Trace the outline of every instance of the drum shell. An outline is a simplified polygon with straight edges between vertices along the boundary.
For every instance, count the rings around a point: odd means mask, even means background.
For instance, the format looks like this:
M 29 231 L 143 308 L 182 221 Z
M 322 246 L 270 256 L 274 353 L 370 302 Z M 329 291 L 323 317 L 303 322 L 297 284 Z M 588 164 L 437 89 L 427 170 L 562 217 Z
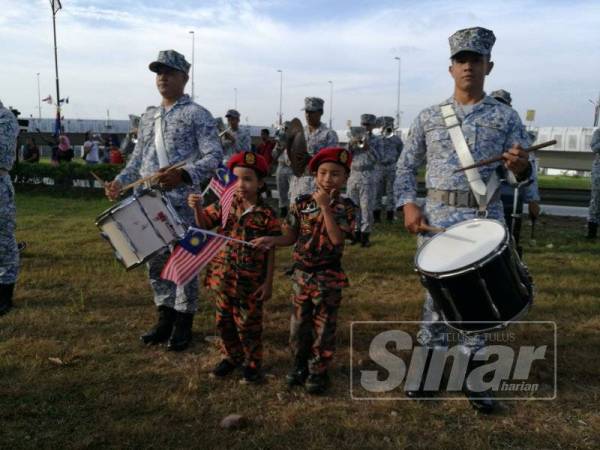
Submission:
M 416 267 L 423 285 L 428 291 L 446 323 L 451 327 L 465 334 L 486 332 L 506 327 L 510 322 L 518 320 L 527 312 L 533 300 L 533 284 L 526 268 L 521 262 L 508 237 L 508 232 L 506 238 L 497 248 L 482 260 L 461 269 L 440 273 L 431 273 Z
M 141 265 L 179 239 L 185 234 L 185 228 L 181 220 L 167 198 L 157 191 L 150 189 L 125 199 L 102 213 L 97 217 L 96 224 L 101 230 L 101 236 L 111 244 L 118 260 L 129 270 Z

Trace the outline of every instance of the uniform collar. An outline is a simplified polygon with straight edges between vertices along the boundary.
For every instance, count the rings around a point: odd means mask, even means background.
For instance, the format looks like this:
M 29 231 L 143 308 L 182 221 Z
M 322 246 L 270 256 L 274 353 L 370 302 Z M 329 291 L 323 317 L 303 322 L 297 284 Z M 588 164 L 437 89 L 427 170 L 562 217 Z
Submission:
M 497 100 L 496 100 L 492 97 L 491 97 L 484 92 L 484 96 L 482 100 L 479 102 L 473 105 L 474 107 L 478 106 L 482 104 L 488 104 L 493 105 L 497 104 Z M 440 104 L 440 106 L 447 105 L 452 105 L 455 107 L 458 105 L 453 96 L 451 96 Z
M 319 125 L 313 132 L 314 133 L 327 129 L 326 125 L 322 122 Z M 310 133 L 310 129 L 308 123 L 305 127 L 307 134 Z
M 173 110 L 179 106 L 191 103 L 191 99 L 188 94 L 184 94 L 168 109 L 170 110 L 166 111 L 165 107 L 161 105 L 158 110 L 169 112 Z

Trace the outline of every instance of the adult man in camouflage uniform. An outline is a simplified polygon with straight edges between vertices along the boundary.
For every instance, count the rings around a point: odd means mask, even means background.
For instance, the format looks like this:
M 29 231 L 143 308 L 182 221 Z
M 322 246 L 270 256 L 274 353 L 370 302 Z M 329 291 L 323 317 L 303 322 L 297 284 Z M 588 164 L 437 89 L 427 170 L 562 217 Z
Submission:
M 321 98 L 315 97 L 305 97 L 305 115 L 307 124 L 304 128 L 304 132 L 307 145 L 307 150 L 311 158 L 323 148 L 335 146 L 338 142 L 338 138 L 337 134 L 334 130 L 330 130 L 321 120 L 323 113 L 324 102 Z M 292 176 L 290 187 L 289 197 L 293 203 L 299 196 L 310 194 L 315 190 L 314 178 L 307 172 L 301 177 Z
M 532 168 L 527 153 L 520 148 L 527 145 L 528 140 L 518 114 L 512 109 L 485 94 L 483 88 L 485 77 L 492 70 L 491 51 L 495 38 L 493 31 L 478 27 L 457 31 L 449 39 L 451 54 L 451 64 L 449 71 L 454 80 L 454 95 L 442 103 L 423 110 L 415 120 L 411 128 L 405 148 L 398 162 L 395 184 L 396 206 L 403 209 L 406 228 L 412 233 L 422 232 L 427 224 L 437 227 L 448 227 L 459 222 L 478 217 L 478 203 L 470 189 L 481 188 L 480 184 L 473 182 L 474 187 L 469 183 L 464 172 L 455 173 L 461 164 L 442 115 L 442 106 L 451 105 L 474 161 L 502 155 L 506 168 L 513 172 L 519 181 L 530 177 Z M 421 325 L 422 336 L 428 336 L 424 343 L 430 347 L 447 346 L 447 328 L 441 321 L 440 311 L 434 304 L 431 296 L 427 293 L 423 311 L 423 321 L 433 321 Z M 463 388 L 473 407 L 484 412 L 492 412 L 496 406 L 489 391 L 475 392 L 466 382 Z M 426 162 L 426 174 L 427 198 L 423 213 L 416 202 L 417 170 Z M 485 208 L 486 217 L 503 221 L 503 209 L 497 190 Z M 484 344 L 482 335 L 462 342 L 464 351 L 470 355 Z M 480 181 L 486 184 L 501 164 L 497 163 L 479 168 Z M 422 384 L 418 390 L 407 392 L 410 397 L 422 396 L 424 392 Z M 420 235 L 418 245 L 422 244 L 429 236 Z M 469 370 L 473 369 L 474 364 L 471 360 Z
M 361 125 L 366 129 L 367 133 L 363 143 L 350 141 L 349 149 L 353 156 L 350 176 L 347 183 L 347 196 L 360 207 L 356 222 L 355 242 L 360 242 L 362 247 L 370 247 L 370 236 L 373 224 L 373 214 L 377 183 L 375 177 L 375 170 L 376 162 L 382 160 L 382 141 L 381 136 L 377 136 L 372 133 L 376 123 L 376 117 L 372 114 L 361 114 Z
M 15 161 L 17 138 L 20 130 L 15 115 L 0 102 L 0 316 L 9 312 L 13 305 L 12 301 L 14 288 L 17 279 L 19 267 L 19 254 L 15 238 L 16 218 L 16 211 L 14 195 L 14 191 L 9 173 Z
M 224 164 L 228 161 L 231 156 L 241 151 L 251 151 L 251 138 L 249 129 L 246 127 L 240 127 L 240 113 L 234 109 L 229 109 L 225 116 L 227 120 L 229 129 L 221 138 L 222 146 L 223 144 Z
M 187 196 L 210 178 L 222 159 L 222 150 L 218 138 L 216 123 L 209 111 L 194 102 L 183 92 L 188 79 L 189 64 L 181 54 L 173 50 L 159 52 L 158 59 L 149 65 L 149 69 L 156 73 L 157 88 L 162 97 L 161 106 L 148 108 L 141 118 L 138 133 L 138 140 L 128 164 L 106 189 L 109 198 L 116 199 L 122 186 L 157 172 L 161 172 L 158 183 L 186 226 L 191 225 L 194 219 L 192 210 L 187 206 Z M 198 283 L 196 279 L 182 287 L 178 287 L 173 283 L 160 278 L 161 271 L 170 253 L 166 250 L 150 260 L 148 264 L 150 283 L 154 292 L 154 301 L 158 308 L 159 316 L 157 325 L 140 339 L 147 344 L 155 344 L 168 340 L 167 349 L 176 351 L 186 349 L 191 339 L 193 316 L 197 309 Z M 159 131 L 157 141 L 162 133 L 164 147 L 155 145 L 155 131 Z M 179 169 L 169 170 L 165 168 L 184 161 L 185 165 Z
M 389 116 L 385 116 L 378 119 L 381 127 L 382 152 L 381 157 L 376 163 L 375 175 L 376 185 L 376 196 L 374 208 L 374 221 L 377 223 L 381 221 L 381 212 L 385 207 L 387 221 L 391 223 L 394 219 L 394 213 L 395 207 L 393 190 L 395 175 L 397 161 L 403 148 L 403 143 L 400 137 L 394 133 L 394 118 Z M 383 196 L 386 195 L 386 204 L 383 206 Z
M 508 173 L 507 179 L 502 182 L 500 190 L 504 211 L 504 216 L 507 227 L 512 233 L 514 238 L 518 254 L 522 257 L 522 248 L 520 245 L 520 234 L 522 222 L 521 218 L 517 217 L 513 225 L 513 219 L 515 188 L 518 188 L 518 194 L 516 212 L 517 216 L 521 216 L 524 203 L 528 203 L 529 215 L 534 218 L 538 218 L 540 210 L 539 203 L 540 199 L 537 181 L 537 171 L 534 165 L 531 179 L 528 184 L 521 185 Z M 512 98 L 510 93 L 502 89 L 490 92 L 490 96 L 503 103 L 512 108 Z M 536 132 L 526 132 L 529 141 L 527 146 L 531 146 L 534 142 L 536 137 Z
M 280 217 L 285 218 L 288 213 L 288 209 L 290 205 L 290 187 L 293 174 L 291 167 L 291 162 L 285 149 L 280 143 L 277 143 L 274 153 L 277 157 L 276 179 L 279 201 L 278 199 L 279 207 Z
M 591 149 L 596 155 L 592 167 L 591 174 L 592 178 L 591 197 L 589 209 L 588 226 L 588 230 L 587 239 L 596 239 L 597 237 L 598 224 L 600 223 L 600 127 L 594 131 L 590 145 Z

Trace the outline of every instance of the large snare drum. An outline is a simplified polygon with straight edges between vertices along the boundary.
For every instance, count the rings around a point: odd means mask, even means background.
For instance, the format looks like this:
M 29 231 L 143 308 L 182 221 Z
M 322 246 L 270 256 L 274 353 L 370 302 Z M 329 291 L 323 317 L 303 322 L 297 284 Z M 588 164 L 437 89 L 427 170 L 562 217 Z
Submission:
M 508 323 L 519 319 L 528 311 L 533 299 L 533 286 L 526 268 L 522 263 L 511 245 L 509 233 L 505 226 L 498 221 L 486 219 L 472 219 L 449 227 L 446 231 L 436 235 L 423 245 L 416 254 L 415 263 L 423 284 L 442 313 L 443 319 L 450 326 L 466 334 L 488 331 L 505 327 Z
M 159 251 L 175 241 L 181 239 L 187 230 L 168 200 L 156 190 L 149 190 L 125 199 L 98 216 L 95 224 L 101 229 L 101 235 L 109 241 L 115 252 L 116 257 L 129 270 L 145 262 Z

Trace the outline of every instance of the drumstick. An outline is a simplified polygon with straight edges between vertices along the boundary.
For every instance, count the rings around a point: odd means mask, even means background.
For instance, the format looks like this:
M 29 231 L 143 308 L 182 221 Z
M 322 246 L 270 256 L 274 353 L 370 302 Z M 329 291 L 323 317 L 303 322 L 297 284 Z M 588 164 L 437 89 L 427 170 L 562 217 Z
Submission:
M 139 185 L 151 180 L 164 173 L 184 166 L 187 162 L 185 161 L 168 167 L 165 172 L 159 173 L 158 172 L 143 178 L 123 187 L 120 191 L 120 195 L 128 190 L 129 190 L 138 186 Z
M 453 173 L 461 172 L 466 170 L 483 166 L 491 164 L 500 161 L 504 158 L 501 156 L 495 157 L 483 160 L 471 165 L 462 168 L 456 169 Z M 522 149 L 527 153 L 556 144 L 557 142 L 556 140 L 553 140 L 537 144 L 528 148 Z
M 90 171 L 90 174 L 99 182 L 100 182 L 103 186 L 106 182 L 93 171 Z
M 437 227 L 431 226 L 427 224 L 422 224 L 420 225 L 419 226 L 419 231 L 422 232 L 440 233 L 446 231 L 446 229 L 442 227 Z

